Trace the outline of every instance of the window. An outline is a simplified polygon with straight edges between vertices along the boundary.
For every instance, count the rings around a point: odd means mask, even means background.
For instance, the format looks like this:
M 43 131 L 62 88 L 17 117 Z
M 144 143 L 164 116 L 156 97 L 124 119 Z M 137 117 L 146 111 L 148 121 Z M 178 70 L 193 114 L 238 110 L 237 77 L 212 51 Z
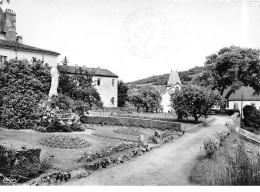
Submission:
M 112 87 L 116 86 L 115 85 L 115 79 L 112 79 Z
M 6 62 L 7 57 L 5 56 L 1 56 L 0 54 L 0 64 L 4 64 L 5 60 Z
M 97 81 L 97 85 L 100 86 L 100 78 L 98 78 Z
M 226 108 L 229 108 L 229 101 L 226 101 Z
M 111 100 L 112 105 L 114 105 L 114 97 L 112 97 Z

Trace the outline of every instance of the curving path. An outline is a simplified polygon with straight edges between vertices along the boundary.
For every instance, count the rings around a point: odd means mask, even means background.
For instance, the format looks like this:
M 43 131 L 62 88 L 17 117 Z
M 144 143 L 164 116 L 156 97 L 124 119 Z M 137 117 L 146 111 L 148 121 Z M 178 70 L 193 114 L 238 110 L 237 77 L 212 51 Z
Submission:
M 224 128 L 224 122 L 230 117 L 220 116 L 215 116 L 215 120 L 214 120 L 206 126 L 195 128 L 187 132 L 181 137 L 169 143 L 165 144 L 161 147 L 124 163 L 119 165 L 99 170 L 87 177 L 78 180 L 74 180 L 64 184 L 65 185 L 108 185 L 112 186 L 119 185 L 117 186 L 156 185 L 191 185 L 188 180 L 189 174 L 196 162 L 196 158 L 200 153 L 204 153 L 202 146 L 204 136 L 208 135 L 219 129 Z

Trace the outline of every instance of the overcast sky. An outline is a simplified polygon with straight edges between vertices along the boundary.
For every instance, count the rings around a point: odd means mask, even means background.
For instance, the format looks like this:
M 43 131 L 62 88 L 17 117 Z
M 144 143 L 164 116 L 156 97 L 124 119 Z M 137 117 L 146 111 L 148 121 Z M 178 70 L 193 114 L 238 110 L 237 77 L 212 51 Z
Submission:
M 11 4 L 6 4 L 2 7 L 13 9 L 17 15 L 16 22 L 18 35 L 24 36 L 22 41 L 26 44 L 55 51 L 60 53 L 58 61 L 62 60 L 66 54 L 71 66 L 75 64 L 96 67 L 105 68 L 119 75 L 119 79 L 127 82 L 147 77 L 153 75 L 158 75 L 168 73 L 172 70 L 185 70 L 197 66 L 203 66 L 206 56 L 217 51 L 224 46 L 236 45 L 245 47 L 260 48 L 260 2 L 207 2 L 153 0 L 145 0 L 141 1 L 131 0 L 17 0 L 11 0 Z

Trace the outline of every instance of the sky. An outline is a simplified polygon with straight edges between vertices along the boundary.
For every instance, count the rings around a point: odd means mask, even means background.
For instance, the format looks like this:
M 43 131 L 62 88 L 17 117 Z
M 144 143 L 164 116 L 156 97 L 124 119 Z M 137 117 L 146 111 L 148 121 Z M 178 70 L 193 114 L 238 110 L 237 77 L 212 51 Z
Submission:
M 17 34 L 23 36 L 23 43 L 29 45 L 54 51 L 61 54 L 58 59 L 59 63 L 66 55 L 70 65 L 74 65 L 105 68 L 118 75 L 121 80 L 128 82 L 148 77 L 154 75 L 166 74 L 173 70 L 183 71 L 198 66 L 203 66 L 206 56 L 216 52 L 223 47 L 234 45 L 243 47 L 260 48 L 260 2 L 232 1 L 225 2 L 217 1 L 181 1 L 159 0 L 65 0 L 11 0 L 10 4 L 4 4 L 1 8 L 11 8 L 16 14 L 16 24 Z

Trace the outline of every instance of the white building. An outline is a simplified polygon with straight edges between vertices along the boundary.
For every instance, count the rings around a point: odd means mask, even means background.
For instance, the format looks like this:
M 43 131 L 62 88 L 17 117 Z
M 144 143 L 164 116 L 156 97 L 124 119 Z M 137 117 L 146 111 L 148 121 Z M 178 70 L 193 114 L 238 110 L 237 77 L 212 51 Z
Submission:
M 16 29 L 16 15 L 13 11 L 9 9 L 5 10 L 5 12 L 2 11 L 1 6 L 0 8 L 0 64 L 1 64 L 5 61 L 13 58 L 22 59 L 26 59 L 29 61 L 31 61 L 33 57 L 37 59 L 43 60 L 45 64 L 46 63 L 51 66 L 57 63 L 57 59 L 60 54 L 56 52 L 44 49 L 42 49 L 27 45 L 23 44 L 22 38 L 21 36 L 17 36 Z
M 180 90 L 182 85 L 180 79 L 178 72 L 179 71 L 171 71 L 167 85 L 165 91 L 161 93 L 162 100 L 161 105 L 163 109 L 164 114 L 165 113 L 169 112 L 173 112 L 174 109 L 171 107 L 170 94 L 174 92 L 177 88 L 178 89 Z
M 254 105 L 259 111 L 260 109 L 260 95 L 254 95 L 253 92 L 254 92 L 253 88 L 249 87 L 242 87 L 235 92 L 236 93 L 231 94 L 227 102 L 226 103 L 226 109 L 234 109 L 236 105 L 237 106 L 241 114 L 241 105 L 242 107 L 242 108 L 247 105 Z M 226 94 L 228 90 L 225 90 L 224 92 L 224 96 Z M 242 96 L 243 94 L 243 98 L 242 100 Z
M 96 89 L 100 95 L 104 107 L 117 107 L 118 105 L 118 76 L 110 71 L 106 69 L 96 68 L 90 68 L 83 66 L 82 69 L 87 71 L 91 73 L 92 72 L 94 71 L 93 81 Z M 60 72 L 63 73 L 74 75 L 79 68 L 79 66 L 58 65 L 57 67 Z

